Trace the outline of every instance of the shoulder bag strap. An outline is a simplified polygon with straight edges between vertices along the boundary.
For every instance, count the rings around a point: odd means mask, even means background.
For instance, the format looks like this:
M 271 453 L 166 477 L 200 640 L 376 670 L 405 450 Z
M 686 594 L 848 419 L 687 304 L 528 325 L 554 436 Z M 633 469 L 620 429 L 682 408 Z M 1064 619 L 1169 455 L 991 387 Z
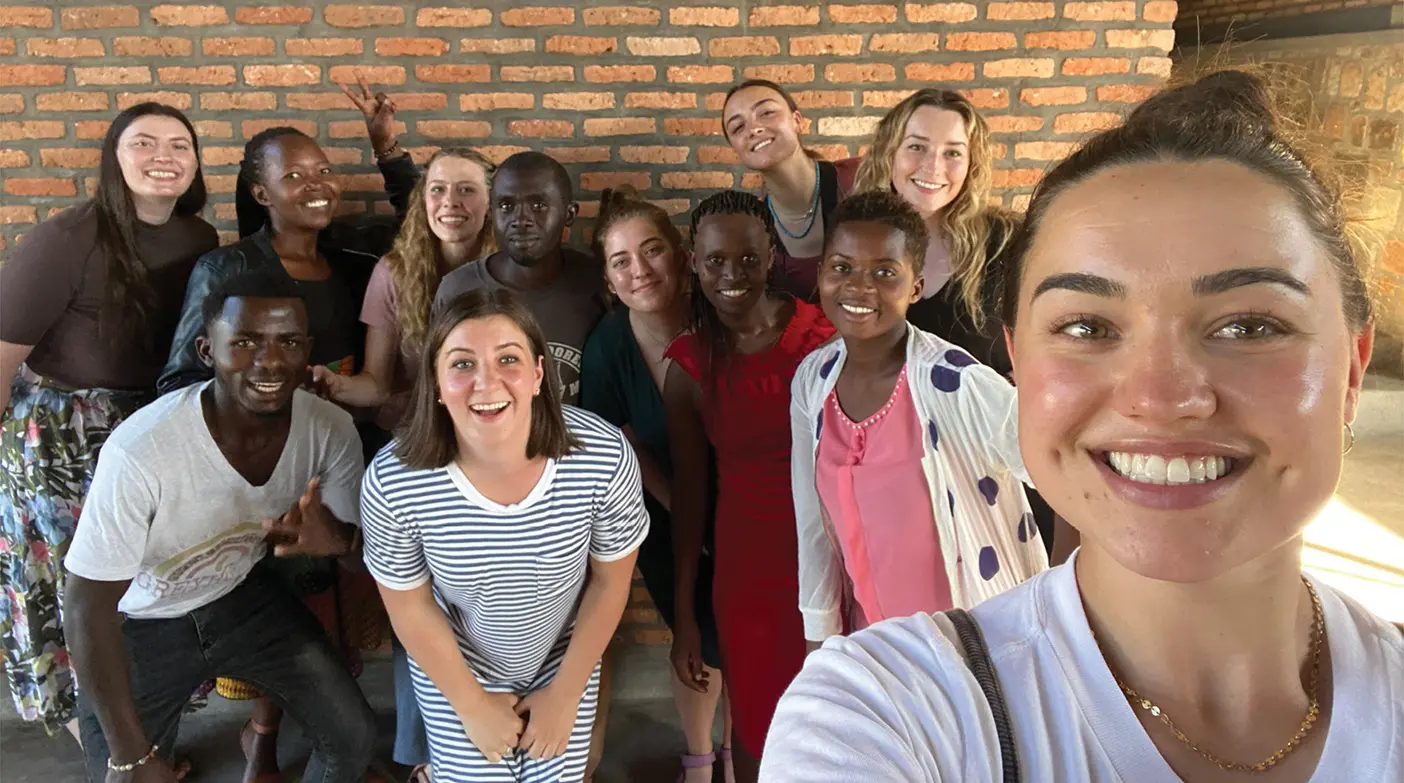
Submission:
M 946 612 L 957 632 L 967 665 L 977 681 L 989 705 L 999 741 L 1004 783 L 1020 783 L 1018 756 L 1006 704 L 986 645 L 979 627 L 967 611 L 957 608 Z

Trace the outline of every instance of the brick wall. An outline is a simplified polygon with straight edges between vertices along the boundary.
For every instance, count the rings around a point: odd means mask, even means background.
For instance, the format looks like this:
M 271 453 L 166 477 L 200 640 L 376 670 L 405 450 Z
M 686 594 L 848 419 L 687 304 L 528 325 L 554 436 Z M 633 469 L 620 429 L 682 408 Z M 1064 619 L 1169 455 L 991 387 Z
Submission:
M 1313 13 L 1371 6 L 1385 6 L 1396 4 L 1399 0 L 1186 0 L 1180 3 L 1179 22 L 1184 22 L 1197 19 L 1200 24 L 1210 25 L 1232 21 L 1254 21 L 1268 19 L 1276 19 Z
M 641 2 L 625 5 L 439 7 L 421 3 L 257 5 L 218 3 L 208 5 L 51 3 L 0 6 L 0 252 L 37 221 L 93 192 L 100 139 L 112 114 L 140 100 L 159 100 L 181 108 L 197 123 L 211 198 L 209 217 L 232 239 L 234 173 L 246 139 L 270 124 L 294 124 L 317 138 L 345 176 L 344 212 L 384 211 L 360 116 L 335 87 L 360 72 L 399 103 L 403 143 L 420 161 L 449 141 L 468 142 L 498 159 L 523 148 L 543 149 L 570 166 L 585 217 L 595 214 L 601 189 L 628 182 L 680 217 L 714 188 L 755 187 L 721 137 L 720 104 L 727 87 L 744 77 L 765 77 L 789 85 L 808 119 L 807 143 L 829 159 L 858 154 L 884 111 L 917 86 L 962 88 L 988 116 L 999 146 L 995 183 L 1006 203 L 1021 208 L 1045 167 L 1148 94 L 1169 73 L 1174 0 L 1118 0 L 1110 2 L 764 3 L 742 0 Z M 644 591 L 636 589 L 622 633 L 642 642 L 664 642 Z

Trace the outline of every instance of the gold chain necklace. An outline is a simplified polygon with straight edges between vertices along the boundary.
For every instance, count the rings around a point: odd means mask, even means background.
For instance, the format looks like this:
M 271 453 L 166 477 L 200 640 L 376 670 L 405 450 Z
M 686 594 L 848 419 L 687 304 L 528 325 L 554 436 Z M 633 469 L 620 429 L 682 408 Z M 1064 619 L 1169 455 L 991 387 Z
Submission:
M 1255 764 L 1246 764 L 1225 761 L 1199 746 L 1184 734 L 1161 708 L 1134 690 L 1113 673 L 1116 683 L 1133 704 L 1150 713 L 1164 723 L 1179 741 L 1221 769 L 1227 771 L 1257 773 L 1268 771 L 1297 749 L 1308 734 L 1314 729 L 1319 717 L 1318 689 L 1321 647 L 1324 636 L 1324 618 L 1319 596 L 1309 581 L 1302 577 L 1312 601 L 1314 618 L 1311 639 L 1312 663 L 1308 681 L 1307 693 L 1309 700 L 1307 711 L 1297 731 L 1287 744 L 1266 759 Z

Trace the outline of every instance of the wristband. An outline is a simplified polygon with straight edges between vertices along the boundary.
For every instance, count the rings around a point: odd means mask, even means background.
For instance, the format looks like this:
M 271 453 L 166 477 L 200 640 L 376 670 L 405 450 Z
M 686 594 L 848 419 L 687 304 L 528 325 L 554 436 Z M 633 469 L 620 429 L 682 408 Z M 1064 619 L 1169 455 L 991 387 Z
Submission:
M 108 770 L 122 772 L 128 772 L 146 764 L 155 758 L 160 746 L 153 743 L 145 756 L 133 762 L 127 764 L 117 765 L 113 763 L 110 757 L 107 761 Z
M 383 161 L 393 155 L 400 150 L 400 147 L 398 139 L 392 143 L 391 147 L 386 150 L 382 153 L 373 151 L 373 154 L 377 161 Z

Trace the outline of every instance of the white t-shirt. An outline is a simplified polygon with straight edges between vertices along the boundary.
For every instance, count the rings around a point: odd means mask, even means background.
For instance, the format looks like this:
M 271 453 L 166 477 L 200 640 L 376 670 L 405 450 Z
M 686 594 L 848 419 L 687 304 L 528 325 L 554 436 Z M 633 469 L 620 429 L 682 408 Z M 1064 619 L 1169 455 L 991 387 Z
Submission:
M 958 636 L 945 616 L 918 615 L 879 623 L 848 638 L 834 637 L 813 654 L 779 703 L 763 754 L 761 783 L 920 783 L 926 781 L 1000 781 L 1000 749 L 988 704 L 960 653 Z M 1023 779 L 1043 783 L 1113 782 L 1176 783 L 1181 781 L 1157 751 L 1110 672 L 1090 632 L 1071 561 L 976 607 L 972 612 L 986 640 L 1009 711 Z M 1399 631 L 1317 580 L 1311 580 L 1321 598 L 1332 663 L 1333 702 L 1326 742 L 1312 783 L 1347 781 L 1404 781 L 1404 638 Z
M 262 522 L 292 510 L 313 478 L 321 476 L 321 501 L 343 522 L 359 524 L 359 484 L 363 469 L 360 441 L 349 413 L 300 389 L 292 399 L 292 421 L 283 452 L 269 481 L 256 488 L 231 466 L 215 442 L 204 419 L 200 395 L 212 380 L 162 396 L 121 423 L 104 444 L 76 534 L 64 562 L 70 572 L 94 581 L 132 581 L 117 608 L 129 617 L 144 619 L 174 618 L 209 604 L 235 589 L 267 552 Z

